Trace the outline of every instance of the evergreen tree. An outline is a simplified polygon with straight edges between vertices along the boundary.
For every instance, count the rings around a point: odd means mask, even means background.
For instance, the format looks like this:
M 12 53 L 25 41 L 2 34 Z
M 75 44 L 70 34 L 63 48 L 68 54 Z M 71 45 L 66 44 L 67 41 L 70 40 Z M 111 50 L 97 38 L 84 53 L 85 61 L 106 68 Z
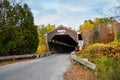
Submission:
M 24 54 L 28 54 L 32 53 L 36 51 L 38 44 L 38 40 L 39 42 L 38 37 L 37 28 L 38 27 L 34 26 L 34 19 L 32 13 L 29 8 L 27 4 L 21 5 L 17 3 L 16 2 L 12 3 L 8 0 L 1 0 L 0 3 L 0 56 L 13 55 Z

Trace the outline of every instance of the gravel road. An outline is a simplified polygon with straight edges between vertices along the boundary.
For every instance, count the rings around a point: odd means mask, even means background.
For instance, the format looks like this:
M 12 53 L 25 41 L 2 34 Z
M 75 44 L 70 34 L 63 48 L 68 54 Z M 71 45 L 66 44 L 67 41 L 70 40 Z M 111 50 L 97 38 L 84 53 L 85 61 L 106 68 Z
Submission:
M 70 58 L 70 54 L 55 54 L 47 57 L 34 60 L 30 61 L 21 62 L 7 65 L 4 66 L 0 66 L 0 80 L 64 80 L 63 75 L 66 70 L 69 69 L 70 65 L 71 65 Z

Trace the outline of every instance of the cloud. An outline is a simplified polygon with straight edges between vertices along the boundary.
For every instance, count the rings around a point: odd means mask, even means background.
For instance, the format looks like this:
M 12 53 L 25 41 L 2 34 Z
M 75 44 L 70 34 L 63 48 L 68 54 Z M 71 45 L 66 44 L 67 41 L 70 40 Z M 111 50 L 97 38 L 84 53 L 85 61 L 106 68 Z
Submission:
M 55 14 L 51 14 L 53 15 L 47 15 L 39 17 L 36 18 L 35 23 L 38 24 L 47 24 L 53 22 L 55 22 L 58 18 L 59 20 L 59 16 Z
M 89 19 L 93 19 L 97 17 L 101 17 L 100 13 L 99 12 L 107 12 L 107 11 L 110 7 L 114 6 L 116 0 L 25 0 L 25 1 L 30 7 L 34 15 L 35 20 L 35 24 L 39 25 L 42 24 L 46 24 L 50 23 L 52 24 L 56 24 L 57 26 L 61 24 L 68 26 L 72 26 L 70 27 L 75 28 L 77 29 L 84 21 L 85 20 Z M 98 13 L 97 11 L 98 10 Z

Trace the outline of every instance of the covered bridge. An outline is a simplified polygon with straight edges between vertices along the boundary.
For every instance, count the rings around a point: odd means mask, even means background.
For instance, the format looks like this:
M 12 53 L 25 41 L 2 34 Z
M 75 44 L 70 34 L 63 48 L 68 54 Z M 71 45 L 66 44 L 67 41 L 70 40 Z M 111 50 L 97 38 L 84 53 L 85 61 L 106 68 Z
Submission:
M 79 34 L 75 31 L 61 25 L 62 26 L 59 26 L 55 29 L 47 34 L 47 41 L 49 48 L 50 51 L 61 52 L 69 52 L 73 51 L 78 48 L 79 43 L 78 45 L 78 43 L 82 40 L 81 35 L 82 34 Z

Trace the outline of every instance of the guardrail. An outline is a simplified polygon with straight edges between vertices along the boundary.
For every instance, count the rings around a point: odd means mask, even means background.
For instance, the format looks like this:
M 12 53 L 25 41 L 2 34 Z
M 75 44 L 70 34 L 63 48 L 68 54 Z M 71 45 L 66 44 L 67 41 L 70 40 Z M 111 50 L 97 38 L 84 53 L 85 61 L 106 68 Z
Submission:
M 24 58 L 30 58 L 34 57 L 38 58 L 46 56 L 48 56 L 52 53 L 50 52 L 45 52 L 47 53 L 35 54 L 31 54 L 19 55 L 8 56 L 0 57 L 0 61 L 5 60 L 12 60 Z
M 88 67 L 93 70 L 97 69 L 96 68 L 96 65 L 88 61 L 88 59 L 83 59 L 75 55 L 75 51 L 71 52 L 71 59 L 76 61 Z

